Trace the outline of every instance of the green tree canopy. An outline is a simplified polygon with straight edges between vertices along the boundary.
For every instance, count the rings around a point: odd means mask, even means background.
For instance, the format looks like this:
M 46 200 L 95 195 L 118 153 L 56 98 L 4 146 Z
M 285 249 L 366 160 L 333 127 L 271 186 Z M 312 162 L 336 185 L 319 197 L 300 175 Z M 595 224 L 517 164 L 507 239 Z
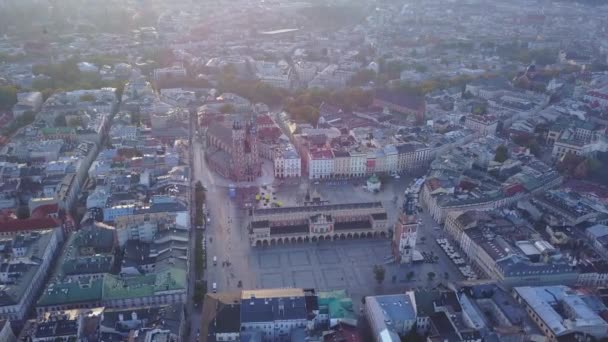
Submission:
M 497 147 L 495 154 L 494 160 L 498 162 L 502 163 L 508 159 L 508 150 L 506 146 L 502 145 L 501 145 Z
M 234 113 L 235 111 L 235 109 L 233 105 L 226 103 L 227 104 L 223 104 L 219 109 L 220 112 L 224 114 Z
M 5 86 L 0 86 L 0 109 L 8 109 L 10 108 L 17 103 L 17 88 L 14 86 L 7 85 Z
M 375 280 L 380 284 L 384 281 L 385 277 L 386 270 L 385 269 L 382 265 L 374 265 L 373 270 Z

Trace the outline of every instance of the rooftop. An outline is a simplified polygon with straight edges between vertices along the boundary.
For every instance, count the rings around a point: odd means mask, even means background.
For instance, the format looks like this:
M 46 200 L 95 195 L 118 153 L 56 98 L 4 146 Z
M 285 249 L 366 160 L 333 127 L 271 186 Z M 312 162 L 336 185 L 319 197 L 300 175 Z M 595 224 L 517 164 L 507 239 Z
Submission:
M 584 328 L 600 327 L 604 330 L 608 329 L 608 323 L 600 317 L 600 315 L 587 304 L 584 299 L 586 295 L 577 292 L 569 287 L 561 285 L 556 286 L 538 287 L 516 287 L 514 290 L 539 317 L 556 336 L 560 336 Z

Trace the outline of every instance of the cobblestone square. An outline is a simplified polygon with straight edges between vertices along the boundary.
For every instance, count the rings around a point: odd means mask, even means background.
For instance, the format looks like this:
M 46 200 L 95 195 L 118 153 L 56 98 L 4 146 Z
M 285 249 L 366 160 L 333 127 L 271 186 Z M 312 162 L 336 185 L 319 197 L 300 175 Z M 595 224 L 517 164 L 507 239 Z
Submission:
M 278 268 L 281 266 L 281 259 L 280 254 L 276 253 L 269 253 L 267 254 L 263 254 L 259 255 L 259 267 L 263 269 L 267 269 Z
M 309 253 L 305 251 L 294 251 L 296 252 L 291 252 L 288 254 L 289 264 L 292 266 L 310 266 L 311 264 L 309 256 Z
M 317 255 L 319 264 L 336 264 L 340 262 L 340 258 L 335 250 L 325 249 L 321 249 L 317 251 Z
M 285 284 L 283 280 L 283 277 L 281 273 L 268 273 L 264 274 L 261 274 L 260 278 L 261 288 L 275 288 L 280 287 L 291 286 L 291 284 Z

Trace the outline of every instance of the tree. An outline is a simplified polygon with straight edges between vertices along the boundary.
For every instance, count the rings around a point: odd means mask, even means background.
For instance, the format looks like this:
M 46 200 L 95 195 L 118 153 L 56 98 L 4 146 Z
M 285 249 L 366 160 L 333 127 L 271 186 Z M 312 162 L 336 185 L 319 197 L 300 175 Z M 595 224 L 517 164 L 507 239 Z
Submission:
M 578 179 L 585 179 L 588 177 L 589 171 L 589 163 L 587 159 L 585 159 L 577 165 L 573 172 L 573 176 Z
M 223 104 L 219 109 L 220 112 L 224 114 L 233 113 L 235 112 L 235 109 L 233 105 L 229 104 Z
M 68 120 L 67 121 L 67 126 L 73 128 L 79 127 L 82 126 L 83 120 L 82 122 L 82 117 L 78 116 L 76 117 L 72 117 Z
M 141 124 L 141 114 L 138 112 L 133 112 L 129 115 L 131 115 L 131 124 L 138 126 Z
M 118 81 L 114 83 L 113 86 L 116 90 L 115 91 L 116 96 L 119 101 L 122 99 L 122 96 L 124 92 L 125 82 L 121 81 Z
M 0 109 L 8 109 L 10 108 L 17 103 L 17 88 L 13 86 L 7 86 L 9 85 L 5 86 L 0 86 Z
M 314 125 L 316 125 L 318 121 L 319 117 L 319 111 L 315 107 L 308 105 L 303 105 L 305 106 L 287 107 L 287 110 L 296 121 L 305 121 Z
M 80 96 L 80 101 L 83 102 L 92 102 L 96 100 L 96 97 L 92 94 L 84 94 Z
M 494 160 L 497 162 L 501 163 L 505 162 L 508 158 L 508 150 L 506 146 L 505 145 L 501 145 L 497 147 L 495 154 Z
M 386 269 L 381 265 L 374 265 L 373 269 L 374 275 L 375 280 L 381 285 L 385 278 Z
M 385 64 L 380 72 L 386 75 L 387 75 L 388 79 L 396 79 L 400 78 L 401 72 L 404 68 L 404 65 L 399 61 L 390 61 Z
M 30 215 L 29 208 L 26 206 L 21 206 L 17 208 L 17 212 L 16 214 L 18 219 L 26 219 L 30 217 Z
M 472 109 L 472 113 L 476 115 L 483 115 L 487 114 L 487 103 L 483 102 L 485 103 L 478 103 L 474 105 Z
M 202 205 L 205 201 L 206 197 L 205 193 L 206 191 L 205 187 L 202 185 L 201 181 L 197 181 L 195 185 L 195 201 L 199 203 L 198 204 Z
M 369 82 L 373 81 L 376 77 L 376 73 L 374 70 L 368 69 L 364 69 L 359 71 L 350 79 L 349 84 L 352 86 L 361 86 L 369 84 Z
M 428 71 L 428 67 L 426 65 L 420 64 L 416 64 L 415 66 L 414 64 L 414 69 L 416 72 L 423 73 L 427 71 Z
M 54 126 L 57 127 L 66 127 L 67 125 L 66 116 L 63 114 L 59 114 L 61 115 L 56 116 L 54 120 Z
M 26 111 L 19 117 L 11 122 L 10 125 L 4 127 L 0 132 L 5 136 L 10 136 L 22 127 L 30 124 L 34 121 L 36 114 L 31 111 Z
M 400 336 L 400 340 L 403 342 L 424 342 L 427 340 L 426 337 L 419 335 L 416 331 L 416 327 L 414 324 L 414 326 L 407 334 Z
M 583 162 L 585 158 L 581 156 L 571 153 L 567 153 L 562 159 L 562 160 L 558 162 L 556 166 L 557 170 L 563 174 L 568 176 L 573 177 L 575 169 Z
M 413 271 L 409 271 L 406 276 L 408 281 L 410 281 L 414 278 L 415 274 Z
M 449 273 L 448 272 L 444 272 L 444 279 L 447 280 L 449 279 Z
M 427 278 L 429 282 L 432 281 L 433 281 L 433 280 L 436 276 L 437 275 L 433 272 L 428 272 L 427 274 Z

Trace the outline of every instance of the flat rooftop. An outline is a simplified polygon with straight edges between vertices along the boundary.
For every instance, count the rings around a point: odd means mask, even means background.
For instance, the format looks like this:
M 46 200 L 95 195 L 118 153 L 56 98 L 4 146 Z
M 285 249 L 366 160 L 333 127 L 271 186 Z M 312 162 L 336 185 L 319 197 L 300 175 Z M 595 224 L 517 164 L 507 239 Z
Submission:
M 300 297 L 304 296 L 304 290 L 300 288 L 278 288 L 274 289 L 269 289 L 247 290 L 242 291 L 241 299 L 249 299 L 253 297 L 258 298 L 273 298 L 296 297 Z

